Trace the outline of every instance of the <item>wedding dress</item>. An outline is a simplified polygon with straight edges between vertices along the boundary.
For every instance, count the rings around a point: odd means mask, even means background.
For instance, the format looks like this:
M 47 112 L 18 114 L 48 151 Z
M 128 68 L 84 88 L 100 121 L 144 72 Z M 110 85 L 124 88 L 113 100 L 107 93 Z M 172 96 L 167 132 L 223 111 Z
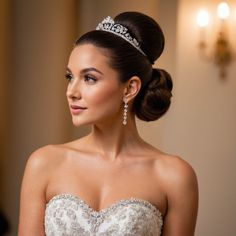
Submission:
M 156 207 L 149 202 L 145 200 L 133 198 L 121 200 L 104 209 L 97 211 L 93 210 L 87 203 L 78 197 L 68 194 L 59 194 L 52 198 L 47 204 L 45 212 L 45 230 L 46 236 L 160 236 L 163 223 L 162 214 Z

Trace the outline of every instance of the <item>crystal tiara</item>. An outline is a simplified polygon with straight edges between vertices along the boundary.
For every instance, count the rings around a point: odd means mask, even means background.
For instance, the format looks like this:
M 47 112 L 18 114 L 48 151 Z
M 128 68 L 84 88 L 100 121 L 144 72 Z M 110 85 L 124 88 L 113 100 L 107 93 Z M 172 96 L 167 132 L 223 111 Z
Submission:
M 114 22 L 114 20 L 109 16 L 107 16 L 101 23 L 100 22 L 96 28 L 96 30 L 106 31 L 114 34 L 124 39 L 128 42 L 139 51 L 144 55 L 146 56 L 146 55 L 142 50 L 138 41 L 130 35 L 127 28 L 120 24 Z

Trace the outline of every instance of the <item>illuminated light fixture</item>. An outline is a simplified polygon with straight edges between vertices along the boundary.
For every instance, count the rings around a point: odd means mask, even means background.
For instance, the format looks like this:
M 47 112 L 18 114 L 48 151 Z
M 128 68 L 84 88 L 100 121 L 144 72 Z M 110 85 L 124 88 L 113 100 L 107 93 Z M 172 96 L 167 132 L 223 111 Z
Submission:
M 207 10 L 200 10 L 197 17 L 197 22 L 200 27 L 206 27 L 209 23 L 209 15 Z
M 229 17 L 229 13 L 230 11 L 229 6 L 226 2 L 222 2 L 218 5 L 217 10 L 217 15 L 220 19 L 225 20 Z
M 201 49 L 205 49 L 206 45 L 206 37 L 205 32 L 206 34 L 205 27 L 207 27 L 209 23 L 209 15 L 207 10 L 203 9 L 199 11 L 197 18 L 197 24 L 199 25 L 200 29 L 200 41 L 199 46 Z
M 226 67 L 235 59 L 233 53 L 234 55 L 228 36 L 227 29 L 227 25 L 229 18 L 230 14 L 230 10 L 229 5 L 225 2 L 221 2 L 217 7 L 217 17 L 219 18 L 220 22 L 220 29 L 218 33 L 217 31 L 217 36 L 215 42 L 213 46 L 213 51 L 210 56 L 207 55 L 206 50 L 207 46 L 206 41 L 206 34 L 208 25 L 210 20 L 209 15 L 207 10 L 201 10 L 198 12 L 197 19 L 197 23 L 200 28 L 200 40 L 199 47 L 200 49 L 203 53 L 203 55 L 210 59 L 219 67 L 220 71 L 220 77 L 223 79 L 227 76 Z M 236 9 L 235 11 L 235 18 L 236 16 Z

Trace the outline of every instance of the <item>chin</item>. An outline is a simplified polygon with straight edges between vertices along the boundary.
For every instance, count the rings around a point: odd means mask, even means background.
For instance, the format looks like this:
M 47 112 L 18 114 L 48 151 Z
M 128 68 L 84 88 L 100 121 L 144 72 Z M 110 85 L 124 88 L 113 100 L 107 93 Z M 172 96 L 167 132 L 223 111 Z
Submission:
M 83 126 L 86 125 L 90 125 L 94 123 L 90 121 L 92 120 L 90 120 L 86 119 L 88 120 L 83 119 L 79 116 L 72 116 L 72 122 L 75 127 Z
M 72 120 L 73 125 L 77 127 L 80 126 L 84 125 L 85 123 L 80 117 L 74 116 L 73 115 Z

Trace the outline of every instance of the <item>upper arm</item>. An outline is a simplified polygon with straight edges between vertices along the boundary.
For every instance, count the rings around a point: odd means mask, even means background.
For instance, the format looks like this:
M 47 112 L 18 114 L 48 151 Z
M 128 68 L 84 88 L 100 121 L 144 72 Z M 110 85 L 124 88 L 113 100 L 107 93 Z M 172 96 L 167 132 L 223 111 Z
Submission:
M 45 235 L 44 230 L 44 214 L 46 202 L 45 197 L 45 192 L 48 178 L 45 151 L 44 149 L 39 149 L 32 154 L 28 160 L 26 166 L 23 179 L 21 188 L 20 207 L 19 233 L 18 236 L 39 235 Z
M 173 162 L 171 166 L 167 171 L 167 180 L 165 181 L 166 185 L 167 202 L 168 202 L 167 212 L 164 219 L 163 236 L 193 236 L 194 234 L 196 222 L 198 207 L 198 189 L 197 178 L 195 173 L 191 166 L 182 160 L 177 157 Z

